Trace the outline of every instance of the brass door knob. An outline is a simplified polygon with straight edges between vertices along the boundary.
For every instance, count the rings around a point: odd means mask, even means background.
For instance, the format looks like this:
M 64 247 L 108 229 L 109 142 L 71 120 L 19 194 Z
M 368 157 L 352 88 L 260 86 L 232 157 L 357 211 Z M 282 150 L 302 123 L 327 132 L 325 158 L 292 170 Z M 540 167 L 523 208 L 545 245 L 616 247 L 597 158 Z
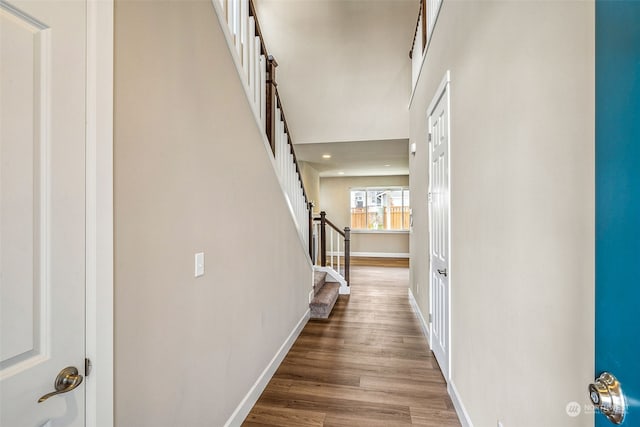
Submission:
M 83 381 L 83 376 L 79 374 L 77 368 L 73 367 L 66 367 L 58 374 L 55 380 L 54 385 L 56 391 L 49 393 L 44 395 L 38 399 L 38 403 L 44 402 L 44 401 L 53 396 L 71 391 L 78 387 Z
M 614 424 L 621 424 L 624 419 L 626 411 L 626 400 L 621 388 L 619 381 L 611 374 L 607 372 L 603 372 L 594 383 L 589 385 L 589 393 L 591 401 L 596 408 Z

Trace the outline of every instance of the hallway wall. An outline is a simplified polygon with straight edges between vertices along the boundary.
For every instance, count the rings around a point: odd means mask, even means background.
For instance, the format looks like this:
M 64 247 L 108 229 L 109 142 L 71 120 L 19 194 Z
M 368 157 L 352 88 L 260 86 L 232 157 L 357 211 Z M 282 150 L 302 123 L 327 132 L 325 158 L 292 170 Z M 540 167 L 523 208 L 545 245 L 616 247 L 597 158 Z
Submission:
M 210 0 L 151 2 L 116 0 L 115 17 L 115 421 L 119 427 L 223 426 L 308 309 L 308 293 L 311 288 L 312 269 L 291 217 L 261 133 L 255 121 Z M 205 252 L 205 275 L 194 279 L 194 253 Z
M 505 427 L 592 426 L 594 416 L 584 413 L 572 419 L 564 410 L 569 402 L 587 403 L 586 385 L 593 379 L 594 347 L 594 8 L 593 2 L 486 1 L 482 2 L 444 1 L 410 109 L 410 140 L 418 145 L 416 156 L 411 158 L 410 173 L 414 228 L 411 238 L 411 288 L 426 319 L 429 311 L 427 187 L 428 183 L 427 109 L 447 69 L 451 71 L 451 287 L 452 383 L 475 426 L 495 426 L 500 419 Z

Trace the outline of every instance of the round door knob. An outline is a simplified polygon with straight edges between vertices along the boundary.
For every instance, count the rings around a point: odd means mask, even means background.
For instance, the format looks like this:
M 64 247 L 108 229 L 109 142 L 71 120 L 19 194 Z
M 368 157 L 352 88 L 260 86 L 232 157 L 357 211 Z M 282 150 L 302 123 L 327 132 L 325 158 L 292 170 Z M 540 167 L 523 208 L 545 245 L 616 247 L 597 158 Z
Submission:
M 589 393 L 590 399 L 594 406 L 614 424 L 621 424 L 624 419 L 626 411 L 626 401 L 620 384 L 616 377 L 607 372 L 603 372 L 593 383 L 589 385 Z

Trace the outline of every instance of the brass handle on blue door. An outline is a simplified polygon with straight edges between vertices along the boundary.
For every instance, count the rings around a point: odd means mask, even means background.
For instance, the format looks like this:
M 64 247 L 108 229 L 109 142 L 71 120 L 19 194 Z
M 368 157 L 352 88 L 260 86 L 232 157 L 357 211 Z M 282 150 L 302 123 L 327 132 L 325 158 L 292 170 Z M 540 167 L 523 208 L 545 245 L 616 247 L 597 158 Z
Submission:
M 77 368 L 73 367 L 67 367 L 62 370 L 57 376 L 55 380 L 54 387 L 56 391 L 48 393 L 44 395 L 38 399 L 38 403 L 44 402 L 44 401 L 53 396 L 71 391 L 78 387 L 83 381 L 83 376 L 79 374 Z

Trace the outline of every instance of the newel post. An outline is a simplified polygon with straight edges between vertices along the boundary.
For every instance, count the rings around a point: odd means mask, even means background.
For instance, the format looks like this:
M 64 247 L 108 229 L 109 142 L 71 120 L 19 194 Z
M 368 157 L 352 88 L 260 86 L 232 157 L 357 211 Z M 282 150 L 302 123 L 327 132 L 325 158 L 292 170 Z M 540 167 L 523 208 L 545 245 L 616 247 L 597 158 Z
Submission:
M 320 235 L 320 242 L 321 262 L 321 266 L 324 267 L 326 266 L 326 212 L 321 210 L 320 215 L 321 220 Z
M 350 227 L 345 227 L 344 230 L 345 234 L 344 238 L 345 264 L 345 272 L 344 276 L 348 286 L 350 286 Z
M 276 67 L 278 66 L 277 62 L 273 56 L 271 55 L 267 56 L 266 72 L 266 91 L 265 95 L 266 99 L 266 134 L 270 144 L 273 153 L 275 156 L 275 133 L 276 125 L 275 120 L 276 102 L 276 89 L 277 85 L 276 80 Z

